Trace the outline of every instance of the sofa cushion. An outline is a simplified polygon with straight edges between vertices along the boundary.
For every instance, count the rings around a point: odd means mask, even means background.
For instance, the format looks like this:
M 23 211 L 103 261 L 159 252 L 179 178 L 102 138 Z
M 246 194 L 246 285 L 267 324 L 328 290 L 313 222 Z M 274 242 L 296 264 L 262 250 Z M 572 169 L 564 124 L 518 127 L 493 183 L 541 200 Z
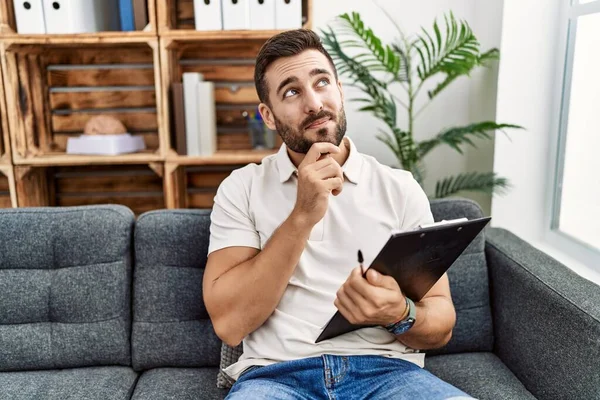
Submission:
M 237 362 L 243 353 L 243 342 L 234 347 L 232 347 L 223 342 L 221 346 L 220 362 L 219 367 L 220 370 L 217 377 L 217 388 L 231 388 L 235 382 L 235 381 L 223 371 L 231 365 Z
M 425 368 L 443 380 L 457 387 L 480 400 L 535 400 L 535 398 L 497 356 L 488 352 L 470 353 L 431 356 L 427 356 L 425 360 Z
M 138 376 L 130 367 L 94 367 L 58 370 L 36 371 L 0 372 L 0 399 L 23 400 L 39 399 L 50 400 L 129 400 L 132 393 Z
M 207 368 L 159 368 L 147 371 L 142 374 L 137 384 L 131 400 L 180 399 L 223 399 L 227 394 L 229 390 L 219 389 L 215 386 L 216 377 L 219 370 L 215 367 Z
M 485 254 L 485 231 L 480 233 L 455 262 L 448 271 L 451 293 L 457 316 L 456 324 L 450 342 L 443 348 L 427 351 L 430 355 L 466 352 L 485 351 L 492 351 L 494 341 L 487 266 Z M 469 219 L 478 218 L 483 216 L 482 210 L 476 202 L 465 199 L 438 199 L 431 201 L 431 208 L 435 221 L 454 219 L 465 217 Z
M 134 237 L 136 266 L 134 273 L 133 323 L 132 332 L 132 360 L 134 369 L 138 370 L 162 367 L 201 367 L 218 366 L 221 342 L 216 335 L 203 302 L 202 291 L 202 280 L 207 257 L 210 219 L 210 210 L 160 210 L 144 213 L 137 220 Z
M 66 368 L 103 365 L 130 365 L 130 320 L 131 248 L 134 220 L 134 214 L 127 207 L 114 205 L 53 208 L 34 208 L 6 209 L 0 211 L 0 314 L 0 371 Z

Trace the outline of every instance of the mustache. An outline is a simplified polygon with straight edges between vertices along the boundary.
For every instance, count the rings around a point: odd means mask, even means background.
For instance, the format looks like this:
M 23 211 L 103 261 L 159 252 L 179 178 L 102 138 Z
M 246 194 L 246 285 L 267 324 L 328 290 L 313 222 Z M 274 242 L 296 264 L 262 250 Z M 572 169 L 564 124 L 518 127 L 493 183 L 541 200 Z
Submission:
M 301 125 L 304 129 L 308 127 L 311 124 L 318 120 L 323 118 L 328 117 L 333 120 L 335 120 L 336 119 L 334 114 L 329 111 L 323 110 L 322 109 L 319 113 L 309 116 L 303 121 Z

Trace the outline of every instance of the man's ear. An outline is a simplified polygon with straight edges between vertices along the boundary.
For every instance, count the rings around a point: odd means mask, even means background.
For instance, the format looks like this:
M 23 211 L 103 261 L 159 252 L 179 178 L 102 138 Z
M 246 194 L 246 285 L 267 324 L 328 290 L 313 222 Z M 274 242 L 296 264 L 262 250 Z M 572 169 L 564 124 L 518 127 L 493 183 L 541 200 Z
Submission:
M 258 107 L 258 111 L 259 111 L 264 122 L 267 126 L 268 128 L 272 130 L 276 130 L 274 118 L 274 116 L 269 106 L 264 103 L 260 103 Z
M 340 79 L 338 78 L 337 82 L 338 88 L 340 92 L 342 103 L 344 102 L 344 94 L 342 86 L 342 83 Z

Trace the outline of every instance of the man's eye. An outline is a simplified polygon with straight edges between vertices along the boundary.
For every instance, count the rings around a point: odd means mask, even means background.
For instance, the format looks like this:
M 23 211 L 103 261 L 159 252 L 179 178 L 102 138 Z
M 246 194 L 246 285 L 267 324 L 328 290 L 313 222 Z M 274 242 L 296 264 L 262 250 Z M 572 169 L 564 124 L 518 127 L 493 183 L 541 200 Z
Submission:
M 297 90 L 293 89 L 290 89 L 284 93 L 284 98 L 286 98 L 294 95 L 298 93 Z
M 317 87 L 321 87 L 325 86 L 329 84 L 329 81 L 326 79 L 322 79 L 317 83 Z

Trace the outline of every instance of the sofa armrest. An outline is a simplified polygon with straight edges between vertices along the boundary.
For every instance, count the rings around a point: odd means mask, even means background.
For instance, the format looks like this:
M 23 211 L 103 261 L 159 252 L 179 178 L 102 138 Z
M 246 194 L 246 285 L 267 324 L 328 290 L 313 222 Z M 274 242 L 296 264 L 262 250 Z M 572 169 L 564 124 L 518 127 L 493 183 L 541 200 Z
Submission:
M 490 279 L 495 338 L 495 352 L 532 393 L 539 399 L 600 399 L 600 286 L 588 281 L 546 254 L 538 250 L 507 230 L 490 227 L 486 232 L 486 254 Z

